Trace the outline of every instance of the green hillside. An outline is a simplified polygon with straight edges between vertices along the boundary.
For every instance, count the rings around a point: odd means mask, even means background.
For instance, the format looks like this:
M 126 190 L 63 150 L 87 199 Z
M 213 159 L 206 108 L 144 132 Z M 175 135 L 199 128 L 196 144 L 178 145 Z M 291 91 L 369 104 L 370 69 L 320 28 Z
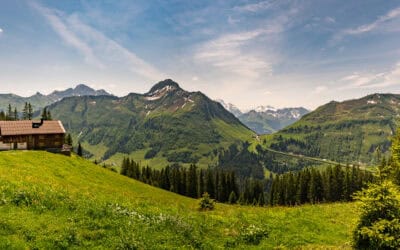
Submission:
M 201 166 L 208 166 L 208 164 L 216 161 L 215 149 L 227 146 L 234 142 L 248 140 L 253 136 L 253 132 L 243 125 L 240 121 L 227 111 L 218 103 L 211 100 L 200 92 L 188 92 L 181 89 L 178 84 L 169 79 L 156 84 L 147 94 L 131 94 L 121 98 L 110 96 L 89 96 L 65 98 L 49 107 L 54 118 L 62 120 L 66 129 L 74 135 L 75 141 L 80 140 L 92 159 L 106 160 L 110 163 L 120 163 L 124 155 L 129 155 L 145 164 L 161 167 L 174 162 L 187 163 L 196 163 Z
M 310 205 L 292 208 L 265 208 L 217 204 L 215 211 L 203 212 L 197 211 L 198 201 L 155 188 L 130 179 L 74 156 L 70 157 L 43 152 L 27 151 L 0 152 L 0 249 L 64 249 L 68 248 L 131 249 L 192 249 L 196 248 L 209 249 L 235 247 L 240 249 L 299 248 L 311 249 L 322 248 L 350 248 L 351 232 L 356 222 L 355 204 Z
M 360 99 L 352 100 L 341 102 L 331 102 L 302 117 L 299 121 L 288 127 L 272 135 L 264 136 L 259 140 L 266 146 L 279 151 L 290 152 L 298 154 L 346 163 L 357 163 L 372 164 L 376 158 L 378 147 L 382 153 L 388 152 L 390 145 L 390 138 L 395 132 L 397 120 L 400 115 L 400 95 L 388 94 L 373 94 Z

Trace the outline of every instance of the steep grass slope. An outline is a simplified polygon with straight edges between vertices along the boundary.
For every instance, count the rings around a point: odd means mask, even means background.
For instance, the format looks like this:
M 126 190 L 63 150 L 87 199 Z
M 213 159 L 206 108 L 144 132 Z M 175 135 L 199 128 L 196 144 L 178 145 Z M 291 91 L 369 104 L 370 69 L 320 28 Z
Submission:
M 164 167 L 175 162 L 188 164 L 195 163 L 202 167 L 206 167 L 211 163 L 216 161 L 215 149 L 228 146 L 233 143 L 250 139 L 255 134 L 246 127 L 235 117 L 223 108 L 220 104 L 213 101 L 200 92 L 188 92 L 180 88 L 178 84 L 171 80 L 166 80 L 156 84 L 147 94 L 137 94 L 133 93 L 121 98 L 110 96 L 85 96 L 65 98 L 49 107 L 54 118 L 61 120 L 68 131 L 74 135 L 76 143 L 78 139 L 83 143 L 84 149 L 90 153 L 93 159 L 105 160 L 109 163 L 120 164 L 122 155 L 129 155 L 153 167 Z
M 345 101 L 343 102 L 331 102 L 302 117 L 299 121 L 288 127 L 272 135 L 263 136 L 261 140 L 266 146 L 279 151 L 288 152 L 326 159 L 344 163 L 356 163 L 375 164 L 376 152 L 379 147 L 382 153 L 388 152 L 390 147 L 390 138 L 395 132 L 400 114 L 400 95 L 388 94 L 374 94 L 358 99 Z
M 210 212 L 201 212 L 197 210 L 197 201 L 146 185 L 105 169 L 75 156 L 69 157 L 42 152 L 11 152 L 0 152 L 0 249 L 23 249 L 30 248 L 63 249 L 67 248 L 132 249 L 194 249 L 199 248 L 208 249 L 232 247 L 251 249 L 267 249 L 275 247 L 290 248 L 342 247 L 348 249 L 352 230 L 355 224 L 357 215 L 354 204 L 341 204 L 306 206 L 291 208 L 260 208 L 217 204 L 216 209 Z

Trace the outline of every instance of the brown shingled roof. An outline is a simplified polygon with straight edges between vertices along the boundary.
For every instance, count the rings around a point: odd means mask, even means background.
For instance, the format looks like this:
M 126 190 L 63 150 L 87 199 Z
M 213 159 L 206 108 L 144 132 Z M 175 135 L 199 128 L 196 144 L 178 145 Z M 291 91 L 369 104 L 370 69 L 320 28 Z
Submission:
M 23 120 L 21 121 L 0 121 L 0 135 L 2 136 L 23 135 L 46 134 L 64 134 L 65 130 L 61 122 L 62 121 L 49 121 L 45 120 L 42 125 L 38 128 L 33 128 L 32 123 L 40 123 L 40 121 Z

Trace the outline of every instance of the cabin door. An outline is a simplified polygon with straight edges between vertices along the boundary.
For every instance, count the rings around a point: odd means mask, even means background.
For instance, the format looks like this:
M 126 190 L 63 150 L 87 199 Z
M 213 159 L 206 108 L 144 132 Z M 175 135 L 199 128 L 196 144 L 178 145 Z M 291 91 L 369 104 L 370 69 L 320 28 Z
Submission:
M 14 142 L 13 145 L 13 149 L 16 150 L 18 149 L 18 146 L 17 142 Z

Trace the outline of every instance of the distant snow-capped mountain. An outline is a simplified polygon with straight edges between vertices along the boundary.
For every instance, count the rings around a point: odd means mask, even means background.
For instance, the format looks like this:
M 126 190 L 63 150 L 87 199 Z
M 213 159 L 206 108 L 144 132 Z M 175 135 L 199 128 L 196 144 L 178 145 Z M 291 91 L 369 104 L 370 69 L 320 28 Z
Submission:
M 276 111 L 277 109 L 271 106 L 267 105 L 268 106 L 259 106 L 252 110 L 255 110 L 257 112 L 263 112 L 272 111 Z
M 233 104 L 224 102 L 222 99 L 217 99 L 216 101 L 220 103 L 223 107 L 237 117 L 238 117 L 243 114 L 241 110 L 237 107 L 234 105 Z
M 225 109 L 226 109 L 239 118 L 241 122 L 254 131 L 259 134 L 266 134 L 273 133 L 297 121 L 304 115 L 311 112 L 303 107 L 287 108 L 278 109 L 268 105 L 264 106 L 259 106 L 253 109 L 246 111 L 242 111 L 234 105 L 230 103 L 227 103 L 222 100 L 216 100 L 223 105 Z

